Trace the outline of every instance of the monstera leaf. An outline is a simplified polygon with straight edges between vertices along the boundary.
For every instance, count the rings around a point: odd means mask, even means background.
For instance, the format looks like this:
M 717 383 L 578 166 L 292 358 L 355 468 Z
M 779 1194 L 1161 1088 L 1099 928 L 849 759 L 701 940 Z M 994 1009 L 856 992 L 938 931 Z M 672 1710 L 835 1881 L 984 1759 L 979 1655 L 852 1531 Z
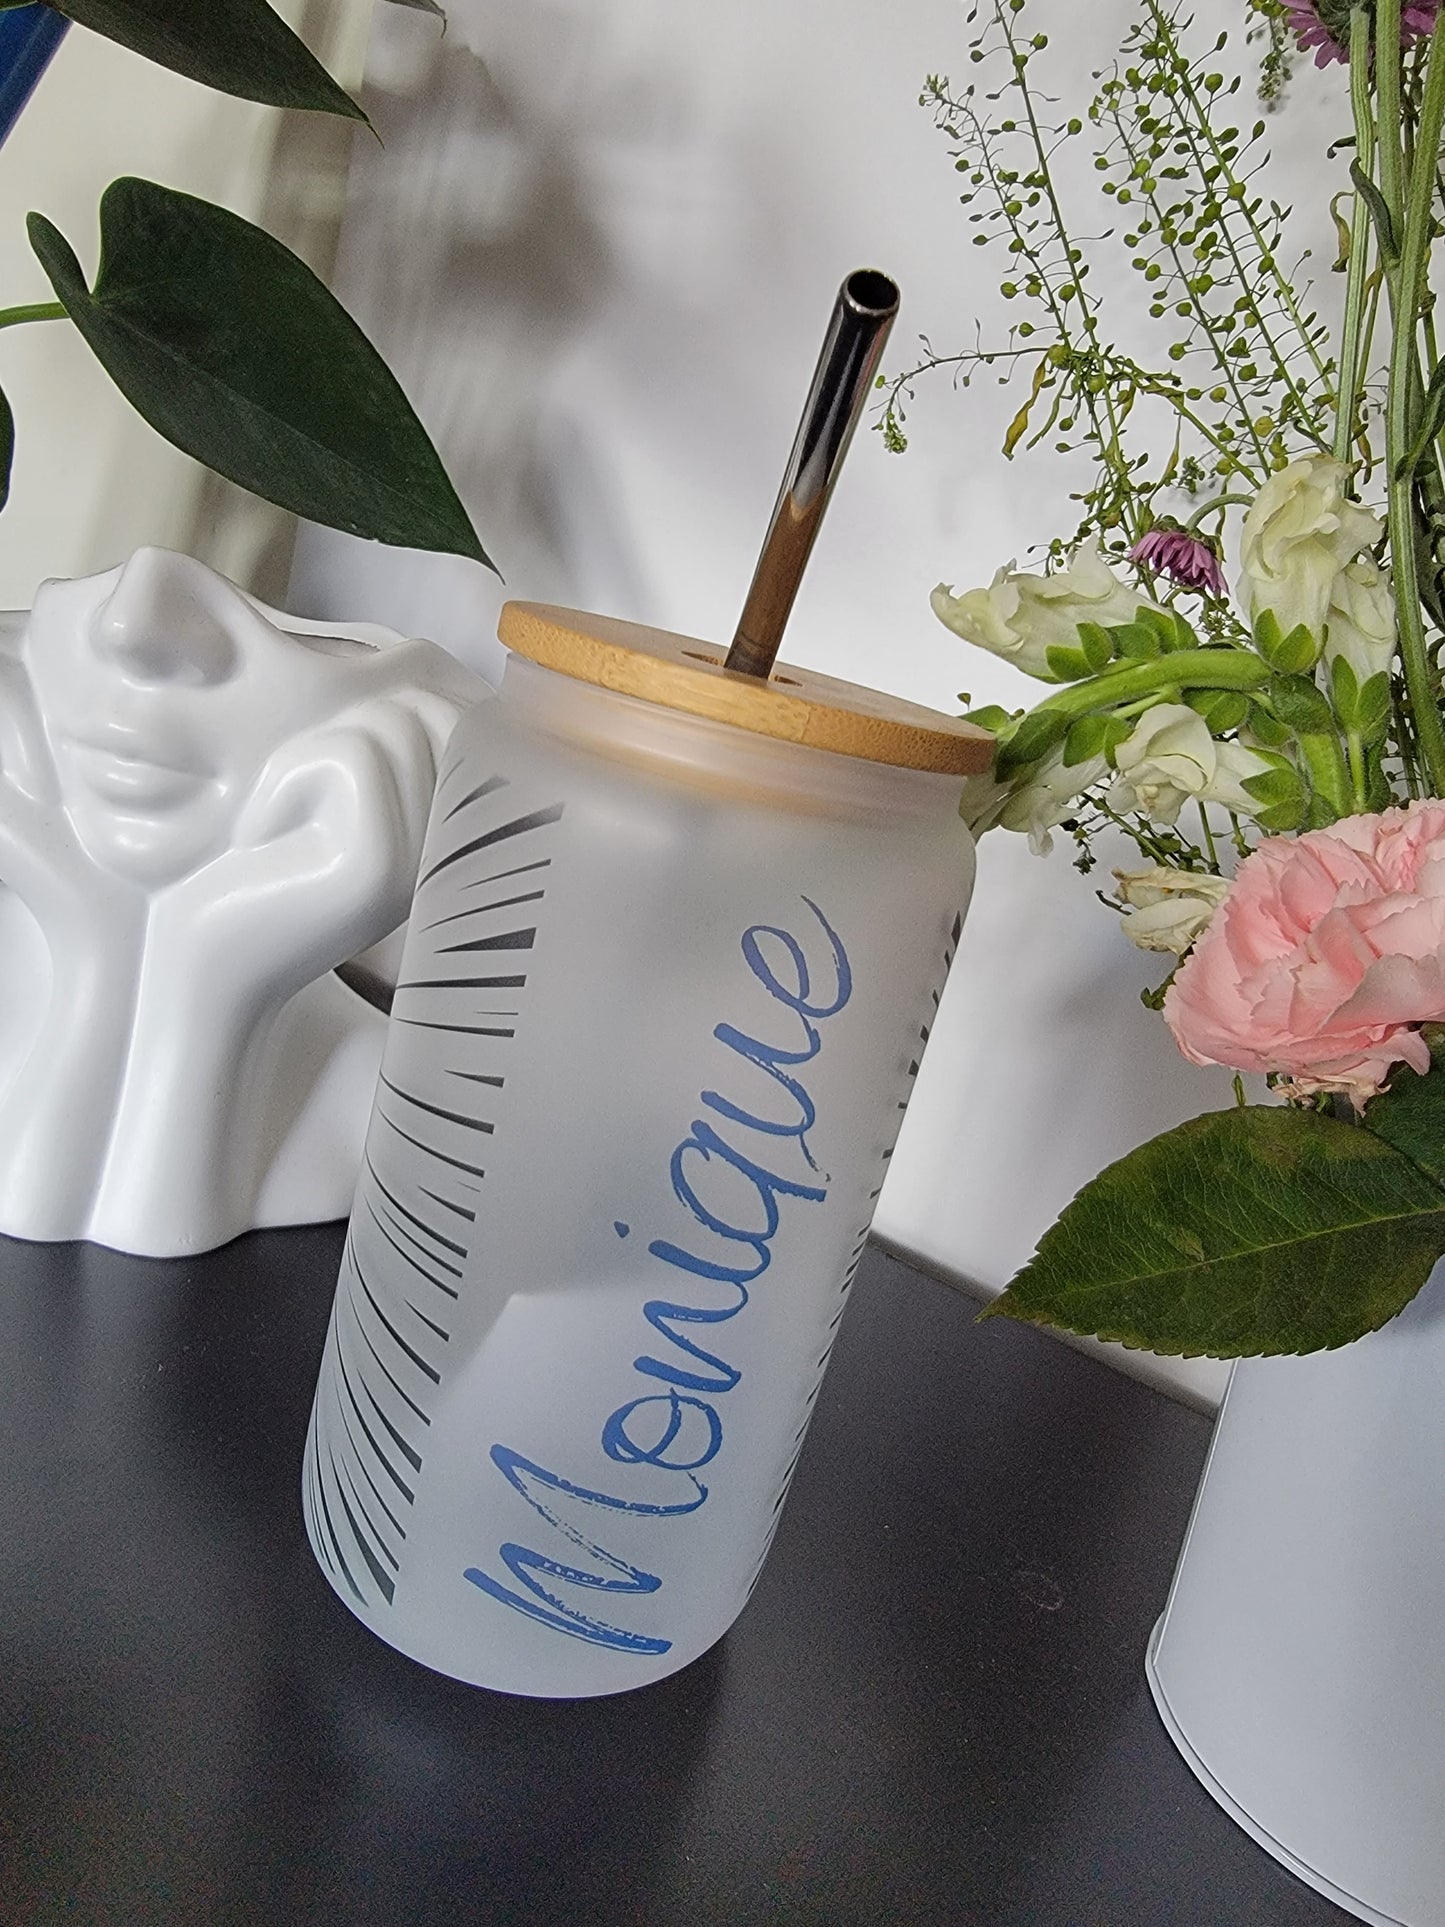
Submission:
M 218 473 L 287 510 L 357 535 L 393 544 L 460 554 L 492 566 L 427 434 L 385 363 L 335 298 L 299 258 L 263 230 L 220 207 L 142 179 L 126 178 L 111 184 L 101 203 L 101 261 L 91 288 L 67 239 L 42 214 L 29 215 L 30 241 L 68 315 L 123 393 L 158 433 Z
M 14 419 L 10 404 L 4 392 L 0 389 L 0 508 L 4 507 L 9 497 L 14 450 Z
M 44 0 L 56 12 L 153 61 L 219 91 L 277 106 L 312 109 L 365 120 L 363 111 L 331 77 L 266 0 Z

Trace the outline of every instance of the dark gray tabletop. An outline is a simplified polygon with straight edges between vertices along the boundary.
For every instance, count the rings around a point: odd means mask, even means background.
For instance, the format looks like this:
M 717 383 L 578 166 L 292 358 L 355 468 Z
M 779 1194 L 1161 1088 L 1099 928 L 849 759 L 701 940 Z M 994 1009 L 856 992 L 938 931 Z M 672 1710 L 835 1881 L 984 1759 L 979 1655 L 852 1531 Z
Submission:
M 205 1259 L 156 1265 L 85 1247 L 0 1246 L 0 1731 L 0 1920 L 89 1926 L 536 1923 L 999 1927 L 1305 1927 L 1349 1918 L 1298 1884 L 1230 1824 L 1177 1758 L 1152 1712 L 1141 1667 L 1207 1443 L 1208 1421 L 1037 1333 L 974 1322 L 972 1305 L 875 1249 L 860 1276 L 775 1549 L 751 1605 L 721 1647 L 672 1680 L 618 1699 L 536 1704 L 483 1693 L 430 1674 L 386 1649 L 351 1619 L 315 1570 L 301 1530 L 297 1468 L 340 1248 L 339 1228 L 255 1235 Z

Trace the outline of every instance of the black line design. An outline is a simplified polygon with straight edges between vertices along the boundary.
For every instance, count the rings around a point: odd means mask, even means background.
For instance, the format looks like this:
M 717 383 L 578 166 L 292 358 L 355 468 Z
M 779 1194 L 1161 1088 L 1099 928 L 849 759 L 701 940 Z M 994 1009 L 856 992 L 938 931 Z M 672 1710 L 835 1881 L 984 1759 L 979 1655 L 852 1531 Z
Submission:
M 429 931 L 459 921 L 483 916 L 491 912 L 541 900 L 545 894 L 542 890 L 521 894 L 489 904 L 476 906 L 449 914 L 423 926 L 423 931 Z
M 535 926 L 448 945 L 441 947 L 436 954 L 445 955 L 504 950 L 528 950 L 532 948 L 535 937 Z
M 464 808 L 506 786 L 504 777 L 494 776 L 471 790 L 447 811 L 444 821 L 449 821 Z
M 562 804 L 523 809 L 506 779 L 494 775 L 479 783 L 465 761 L 445 771 L 417 890 L 425 914 L 414 915 L 364 1158 L 308 1442 L 302 1504 L 317 1556 L 340 1590 L 368 1611 L 385 1612 L 405 1596 L 408 1535 L 455 1333 L 466 1314 L 473 1249 L 485 1219 L 486 1171 L 474 1161 L 479 1137 L 494 1140 L 506 1126 L 503 1111 L 488 1119 L 438 1101 L 450 1092 L 503 1092 L 528 989 L 526 973 L 459 977 L 442 972 L 504 952 L 521 964 L 535 947 Z M 526 904 L 535 923 L 469 938 L 457 923 L 479 930 Z M 476 992 L 512 990 L 512 1009 L 478 1007 Z M 481 855 L 502 845 L 518 857 L 498 872 Z M 497 900 L 496 887 L 523 876 L 533 880 Z
M 490 848 L 517 835 L 555 823 L 561 818 L 563 806 L 559 803 L 542 810 L 534 811 L 472 839 L 433 863 L 419 878 L 418 893 L 439 874 L 483 849 Z

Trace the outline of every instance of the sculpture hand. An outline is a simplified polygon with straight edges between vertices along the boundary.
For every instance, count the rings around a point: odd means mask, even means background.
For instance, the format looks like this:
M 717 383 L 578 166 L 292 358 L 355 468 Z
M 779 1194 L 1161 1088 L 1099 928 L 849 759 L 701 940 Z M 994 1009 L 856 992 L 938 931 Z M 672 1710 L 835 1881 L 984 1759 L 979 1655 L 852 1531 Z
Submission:
M 247 988 L 262 991 L 264 1002 L 289 994 L 385 935 L 406 916 L 435 779 L 432 738 L 420 717 L 394 706 L 379 706 L 284 745 L 271 759 L 239 817 L 232 849 L 158 897 L 152 913 L 151 942 L 173 952 L 184 975 L 214 991 L 226 983 L 248 1003 Z

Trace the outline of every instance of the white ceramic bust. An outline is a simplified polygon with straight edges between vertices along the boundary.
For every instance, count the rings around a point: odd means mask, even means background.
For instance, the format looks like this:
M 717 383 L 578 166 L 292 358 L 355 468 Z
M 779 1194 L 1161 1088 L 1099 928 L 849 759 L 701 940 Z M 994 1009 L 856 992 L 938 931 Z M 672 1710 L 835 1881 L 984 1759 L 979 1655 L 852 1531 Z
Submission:
M 383 1014 L 333 973 L 405 920 L 442 748 L 461 709 L 486 694 L 486 685 L 434 645 L 377 628 L 306 623 L 271 611 L 191 559 L 149 548 L 106 575 L 44 584 L 30 613 L 0 618 L 0 958 L 0 1232 L 40 1240 L 85 1239 L 156 1257 L 208 1249 L 254 1226 L 326 1220 L 349 1210 L 385 1024 Z

